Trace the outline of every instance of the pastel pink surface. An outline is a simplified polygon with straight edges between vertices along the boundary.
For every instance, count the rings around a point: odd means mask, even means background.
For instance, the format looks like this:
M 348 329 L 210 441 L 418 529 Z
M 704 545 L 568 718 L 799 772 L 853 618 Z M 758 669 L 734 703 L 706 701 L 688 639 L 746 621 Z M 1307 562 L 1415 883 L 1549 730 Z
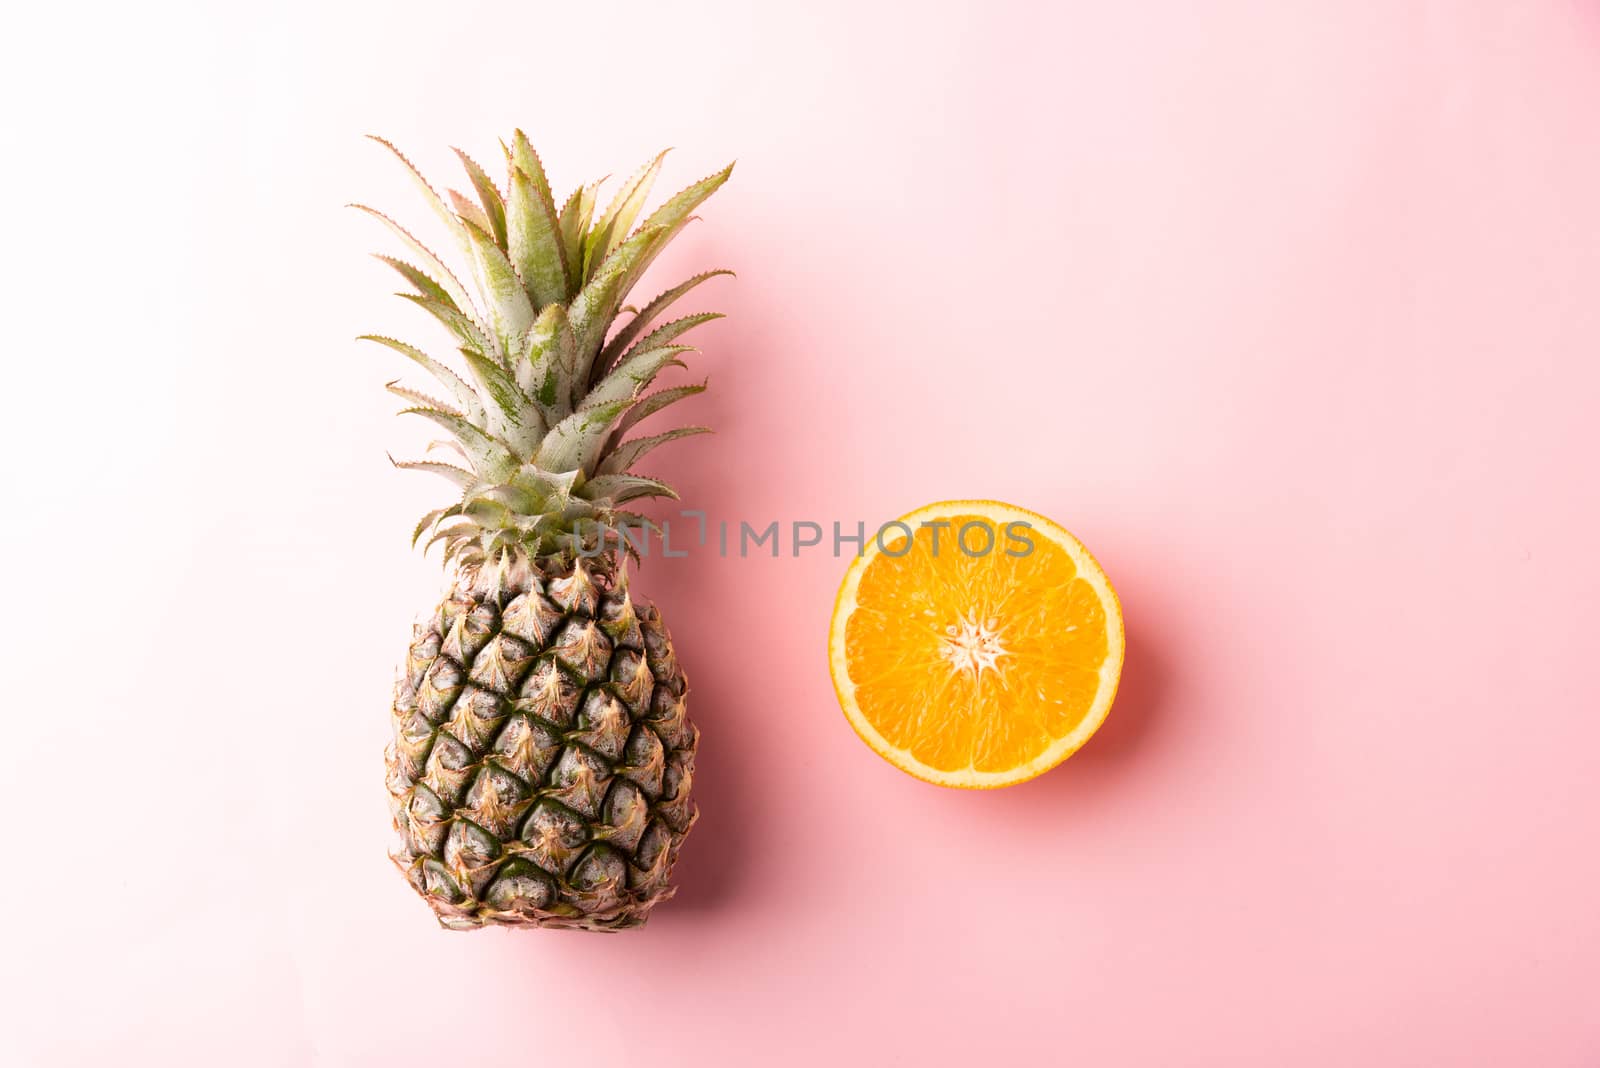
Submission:
M 722 0 L 695 4 L 344 6 L 110 15 L 72 61 L 100 79 L 64 84 L 19 130 L 64 174 L 12 170 L 13 203 L 110 205 L 104 177 L 128 169 L 97 265 L 121 264 L 89 330 L 67 281 L 81 262 L 43 214 L 20 222 L 44 315 L 6 328 L 13 347 L 59 364 L 67 324 L 110 385 L 85 400 L 95 431 L 58 447 L 62 467 L 12 474 L 33 512 L 61 523 L 5 530 L 8 574 L 11 711 L 3 770 L 14 793 L 5 982 L 22 1064 L 1109 1064 L 1594 1066 L 1600 1057 L 1600 675 L 1595 674 L 1600 372 L 1600 13 L 1592 4 L 1087 4 L 761 5 Z M 1085 540 L 1121 591 L 1130 641 L 1122 694 L 1099 737 L 1040 781 L 987 795 L 940 791 L 893 771 L 854 738 L 830 691 L 824 637 L 843 562 L 829 557 L 652 560 L 638 582 L 664 609 L 693 682 L 702 820 L 682 855 L 680 897 L 632 934 L 444 933 L 389 867 L 381 765 L 388 683 L 412 617 L 438 594 L 438 566 L 409 552 L 403 534 L 440 491 L 386 465 L 427 436 L 394 420 L 380 386 L 403 368 L 346 340 L 370 331 L 436 340 L 365 255 L 387 238 L 338 205 L 357 198 L 421 221 L 424 209 L 363 131 L 388 135 L 443 182 L 455 143 L 487 161 L 515 125 L 528 128 L 561 188 L 673 146 L 665 189 L 738 157 L 736 176 L 656 270 L 654 282 L 718 265 L 739 271 L 696 296 L 730 318 L 705 328 L 691 371 L 713 387 L 682 410 L 719 435 L 674 446 L 654 467 L 715 520 L 878 522 L 940 497 L 996 497 L 1050 514 Z M 122 529 L 108 556 L 74 480 L 111 467 L 91 506 Z M 48 51 L 4 77 L 46 74 Z M 25 391 L 59 380 L 22 368 Z M 44 431 L 43 410 L 7 428 Z

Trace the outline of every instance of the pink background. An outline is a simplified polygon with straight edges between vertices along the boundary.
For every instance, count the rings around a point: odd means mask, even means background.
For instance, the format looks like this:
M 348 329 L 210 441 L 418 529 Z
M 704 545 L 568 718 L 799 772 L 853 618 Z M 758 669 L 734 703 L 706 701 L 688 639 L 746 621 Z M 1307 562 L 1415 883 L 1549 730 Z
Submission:
M 6 164 L 8 395 L 3 642 L 7 660 L 5 1041 L 24 1064 L 609 1064 L 1600 1065 L 1600 682 L 1596 673 L 1600 306 L 1600 7 L 1576 2 L 1025 4 L 726 3 L 156 6 L 22 13 L 0 48 L 13 156 Z M 387 134 L 442 180 L 455 142 L 483 157 L 517 124 L 529 129 L 560 185 L 631 167 L 668 143 L 672 189 L 737 156 L 738 171 L 654 277 L 725 265 L 740 273 L 695 295 L 732 316 L 701 334 L 713 391 L 683 409 L 721 432 L 660 455 L 688 501 L 723 519 L 882 520 L 939 497 L 994 496 L 1051 514 L 1086 540 L 1121 590 L 1130 640 L 1123 692 L 1100 737 L 1041 781 L 984 796 L 937 790 L 894 771 L 857 742 L 833 702 L 823 645 L 842 562 L 828 557 L 652 562 L 639 581 L 664 606 L 694 684 L 703 821 L 683 853 L 680 896 L 639 933 L 444 933 L 389 867 L 381 762 L 388 684 L 411 618 L 438 594 L 438 565 L 409 551 L 404 532 L 441 489 L 386 465 L 422 438 L 380 390 L 400 361 L 349 340 L 370 330 L 438 341 L 366 254 L 386 238 L 340 204 L 357 198 L 424 220 L 400 174 L 360 133 Z

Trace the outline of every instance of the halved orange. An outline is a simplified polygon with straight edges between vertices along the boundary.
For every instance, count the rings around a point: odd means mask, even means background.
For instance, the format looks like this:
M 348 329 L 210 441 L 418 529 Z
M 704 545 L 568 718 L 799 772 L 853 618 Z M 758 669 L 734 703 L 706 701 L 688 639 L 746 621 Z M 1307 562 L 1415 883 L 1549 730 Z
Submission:
M 915 777 L 942 786 L 981 789 L 1018 784 L 1049 770 L 1077 750 L 1103 722 L 1115 696 L 1123 662 L 1124 635 L 1119 601 L 1106 575 L 1079 540 L 1056 522 L 1030 511 L 997 501 L 959 500 L 931 504 L 887 525 L 848 569 L 837 597 L 830 632 L 830 670 L 839 702 L 854 731 L 882 758 Z

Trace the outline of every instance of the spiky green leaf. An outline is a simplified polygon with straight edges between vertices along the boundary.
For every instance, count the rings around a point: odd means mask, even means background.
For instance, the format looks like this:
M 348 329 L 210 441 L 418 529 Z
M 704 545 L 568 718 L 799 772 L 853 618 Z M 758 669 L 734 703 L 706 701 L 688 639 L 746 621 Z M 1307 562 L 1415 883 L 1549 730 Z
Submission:
M 567 294 L 569 298 L 577 294 L 585 280 L 583 270 L 583 252 L 586 236 L 590 228 L 597 199 L 598 187 L 596 183 L 580 187 L 573 192 L 560 210 L 558 220 L 568 271 Z
M 703 312 L 682 317 L 663 324 L 640 340 L 633 348 L 644 350 L 670 343 L 695 326 L 726 317 L 720 312 Z
M 660 294 L 635 313 L 634 317 L 621 327 L 605 347 L 606 361 L 608 365 L 614 364 L 640 334 L 671 304 L 701 283 L 713 277 L 724 275 L 733 276 L 734 272 L 723 268 L 696 275 Z
M 535 464 L 547 471 L 563 471 L 586 470 L 595 458 L 612 426 L 630 402 L 625 399 L 610 402 L 587 405 L 572 413 L 557 424 L 546 437 L 535 457 Z
M 495 343 L 476 320 L 460 311 L 454 304 L 445 304 L 431 298 L 415 294 L 398 294 L 425 310 L 442 324 L 461 344 L 486 354 L 496 352 Z
M 661 527 L 654 519 L 641 513 L 628 510 L 614 510 L 610 513 L 612 525 L 617 528 L 627 527 L 640 529 L 647 534 L 653 534 L 660 533 Z
M 450 406 L 430 393 L 425 393 L 420 390 L 411 389 L 410 385 L 403 385 L 399 378 L 391 382 L 384 382 L 384 389 L 420 408 L 436 408 L 440 411 L 466 419 L 466 412 L 460 412 Z
M 424 451 L 429 454 L 441 450 L 452 452 L 465 462 L 470 463 L 470 459 L 459 443 L 451 439 L 434 439 L 428 443 Z
M 509 260 L 518 272 L 534 305 L 540 307 L 564 301 L 567 295 L 568 269 L 560 225 L 550 201 L 539 193 L 532 179 L 519 168 L 513 167 L 510 173 L 510 195 L 507 219 Z
M 607 500 L 618 504 L 645 497 L 661 497 L 678 500 L 679 495 L 667 484 L 657 479 L 631 474 L 603 474 L 590 479 L 580 489 L 580 493 L 593 500 Z
M 488 224 L 487 228 L 499 246 L 505 247 L 507 240 L 506 207 L 500 191 L 482 168 L 470 156 L 460 149 L 452 149 L 460 160 L 478 197 Z
M 475 520 L 452 524 L 446 527 L 438 528 L 424 545 L 424 552 L 440 541 L 452 542 L 459 540 L 465 542 L 475 538 L 482 528 L 480 523 Z M 447 543 L 447 558 L 453 555 L 453 551 Z
M 464 240 L 461 220 L 450 208 L 439 194 L 421 173 L 419 169 L 395 146 L 386 139 L 373 135 L 368 135 L 369 139 L 388 149 L 402 164 L 412 180 L 451 235 L 459 241 Z
M 621 296 L 625 297 L 655 259 L 692 218 L 692 211 L 726 182 L 731 175 L 734 164 L 685 188 L 662 205 L 641 225 L 640 233 L 654 231 L 659 234 L 628 267 L 621 289 Z
M 523 464 L 510 480 L 511 484 L 539 505 L 541 511 L 559 512 L 568 506 L 573 499 L 572 492 L 580 475 L 577 470 L 555 471 L 542 468 L 535 462 Z
M 693 350 L 691 346 L 668 345 L 642 351 L 635 349 L 609 374 L 588 393 L 588 403 L 605 404 L 618 400 L 631 400 L 639 395 L 662 369 L 670 365 L 682 365 L 676 358 L 679 353 Z
M 438 381 L 449 390 L 458 408 L 467 416 L 477 422 L 483 422 L 485 413 L 477 395 L 472 388 L 451 369 L 415 347 L 391 338 L 377 335 L 363 335 L 358 339 L 377 343 L 399 353 L 425 369 Z
M 381 221 L 407 245 L 427 270 L 437 278 L 455 305 L 461 309 L 470 309 L 474 307 L 467 290 L 439 257 L 406 229 L 385 214 L 365 205 L 354 204 L 350 207 L 364 212 Z
M 711 432 L 710 428 L 703 426 L 685 426 L 658 434 L 629 440 L 608 453 L 596 469 L 599 475 L 625 473 L 644 455 L 653 449 L 668 442 L 682 438 Z
M 642 228 L 658 228 L 664 231 L 671 231 L 687 219 L 693 211 L 727 181 L 735 165 L 730 163 L 726 168 L 692 184 L 670 198 L 652 213 L 645 221 Z
M 537 416 L 527 410 L 522 396 L 508 372 L 494 361 L 470 349 L 462 348 L 461 353 L 482 390 L 494 404 L 485 423 L 488 434 L 503 440 L 508 439 L 532 417 L 537 421 Z
M 420 407 L 436 409 L 454 416 L 465 417 L 464 413 L 458 411 L 447 403 L 427 393 L 406 386 L 396 380 L 385 383 L 385 389 L 392 394 Z
M 492 226 L 488 216 L 478 204 L 459 191 L 452 188 L 446 190 L 446 194 L 450 201 L 452 206 L 461 219 L 487 232 Z
M 433 461 L 397 461 L 390 457 L 392 465 L 398 469 L 422 471 L 442 476 L 464 491 L 477 483 L 477 478 L 472 472 L 454 465 Z
M 492 528 L 516 528 L 519 517 L 529 515 L 532 504 L 510 487 L 503 484 L 494 487 L 466 501 L 463 507 L 463 515 L 481 527 Z
M 577 373 L 580 381 L 587 381 L 590 369 L 620 304 L 624 285 L 630 267 L 646 252 L 660 231 L 648 229 L 641 231 L 626 241 L 610 256 L 597 274 L 587 282 L 569 307 L 569 316 L 577 342 Z
M 658 412 L 671 404 L 690 396 L 704 392 L 707 387 L 704 383 L 696 385 L 688 385 L 666 388 L 641 397 L 619 420 L 615 432 L 617 438 L 647 417 Z
M 373 254 L 375 258 L 388 265 L 402 275 L 421 295 L 453 309 L 459 310 L 445 288 L 424 272 L 407 262 L 394 257 L 381 254 Z
M 722 313 L 706 312 L 683 317 L 664 324 L 640 340 L 632 349 L 642 351 L 667 344 L 694 327 L 708 321 L 723 318 Z M 591 381 L 600 381 L 611 369 L 614 362 L 610 355 L 615 349 L 609 343 L 595 362 L 591 372 Z
M 550 184 L 542 162 L 524 132 L 519 129 L 514 131 L 512 143 L 507 152 L 510 169 L 519 170 L 531 180 L 539 198 L 549 204 L 552 214 L 554 213 L 553 197 Z
M 547 425 L 553 425 L 571 412 L 575 404 L 576 341 L 567 318 L 565 306 L 553 304 L 544 309 L 529 331 L 523 357 L 516 365 L 517 384 L 524 394 L 533 400 Z
M 495 336 L 498 341 L 497 355 L 516 351 L 523 336 L 534 319 L 535 311 L 521 280 L 505 254 L 488 233 L 475 225 L 463 224 L 468 238 L 476 276 L 488 303 L 488 312 Z
M 455 504 L 450 506 L 433 510 L 425 514 L 415 526 L 411 540 L 411 545 L 415 547 L 422 534 L 443 520 L 460 514 L 460 504 Z
M 490 481 L 499 481 L 508 477 L 519 466 L 510 451 L 501 443 L 493 439 L 482 429 L 458 414 L 424 406 L 403 409 L 402 414 L 414 414 L 430 420 L 447 431 L 460 443 L 475 471 L 480 477 Z
M 637 171 L 620 188 L 597 223 L 585 239 L 583 274 L 584 279 L 591 279 L 610 251 L 625 241 L 647 198 L 667 153 L 663 151 Z

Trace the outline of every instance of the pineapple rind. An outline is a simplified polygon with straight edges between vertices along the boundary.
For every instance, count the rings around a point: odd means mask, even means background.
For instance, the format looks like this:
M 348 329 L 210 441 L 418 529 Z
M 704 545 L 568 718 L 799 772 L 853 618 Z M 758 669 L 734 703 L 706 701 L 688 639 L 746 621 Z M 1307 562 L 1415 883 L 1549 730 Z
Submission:
M 674 895 L 670 877 L 682 842 L 698 816 L 690 796 L 698 731 L 687 719 L 685 678 L 658 613 L 630 599 L 625 574 L 608 559 L 542 568 L 519 562 L 462 573 L 435 613 L 418 625 L 395 691 L 387 780 L 397 839 L 390 856 L 447 929 L 471 929 L 491 924 L 612 930 L 641 925 L 654 905 Z

